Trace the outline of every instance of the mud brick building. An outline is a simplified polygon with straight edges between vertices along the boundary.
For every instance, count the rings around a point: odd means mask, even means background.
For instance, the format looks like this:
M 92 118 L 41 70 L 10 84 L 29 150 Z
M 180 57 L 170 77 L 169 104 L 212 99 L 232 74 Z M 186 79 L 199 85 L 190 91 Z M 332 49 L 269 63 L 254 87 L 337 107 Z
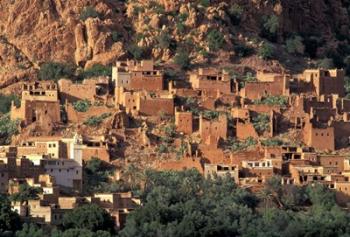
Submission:
M 101 101 L 106 101 L 109 94 L 110 86 L 109 78 L 100 77 L 93 79 L 85 79 L 80 83 L 74 82 L 70 80 L 64 79 L 59 80 L 58 83 L 59 95 L 61 103 L 67 102 L 71 103 L 75 102 L 79 100 L 89 100 L 90 102 Z
M 264 97 L 273 96 L 289 96 L 290 92 L 289 89 L 289 85 L 290 75 L 284 74 L 274 74 L 261 72 L 257 72 L 257 81 L 253 82 L 246 82 L 245 87 L 240 90 L 241 97 L 252 100 L 258 100 Z
M 20 119 L 24 125 L 28 125 L 35 122 L 40 125 L 41 128 L 45 130 L 49 130 L 55 123 L 59 123 L 61 121 L 60 112 L 60 106 L 58 98 L 58 93 L 57 86 L 54 82 L 48 81 L 42 81 L 38 82 L 34 82 L 28 83 L 22 85 L 22 94 L 20 107 L 17 108 L 12 102 L 11 111 L 11 119 L 13 120 Z
M 159 91 L 164 89 L 164 80 L 163 71 L 155 68 L 153 60 L 144 60 L 139 62 L 131 60 L 126 61 L 117 61 L 116 66 L 112 68 L 112 79 L 114 83 L 115 87 L 123 87 L 127 89 L 134 90 Z
M 232 90 L 231 91 L 232 82 L 229 74 L 225 71 L 224 70 L 220 71 L 216 69 L 210 68 L 201 68 L 197 71 L 190 73 L 190 82 L 194 90 L 209 91 L 207 92 L 215 93 L 219 92 L 225 94 L 230 94 Z

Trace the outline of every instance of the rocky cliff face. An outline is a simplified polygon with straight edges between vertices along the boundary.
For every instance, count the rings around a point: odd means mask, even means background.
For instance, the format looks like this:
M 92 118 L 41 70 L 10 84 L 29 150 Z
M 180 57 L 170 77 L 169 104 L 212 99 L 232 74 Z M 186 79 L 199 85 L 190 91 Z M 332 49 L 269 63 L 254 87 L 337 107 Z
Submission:
M 194 62 L 202 63 L 211 62 L 247 64 L 253 61 L 259 66 L 259 59 L 254 56 L 262 41 L 261 33 L 265 18 L 274 14 L 278 19 L 278 23 L 275 44 L 278 49 L 282 51 L 286 39 L 290 36 L 295 34 L 302 35 L 305 40 L 313 40 L 316 36 L 318 45 L 312 53 L 311 57 L 327 57 L 347 43 L 349 32 L 349 2 L 340 0 L 291 0 L 285 1 L 273 0 L 255 0 L 251 1 L 241 0 L 217 0 L 213 1 L 197 0 L 187 0 L 183 1 L 165 0 L 156 1 L 150 0 L 117 1 L 99 0 L 24 0 L 18 1 L 0 0 L 0 34 L 2 38 L 0 45 L 0 88 L 19 80 L 32 76 L 35 69 L 39 67 L 41 63 L 49 61 L 56 61 L 68 63 L 87 68 L 96 63 L 105 64 L 113 63 L 117 59 L 133 52 L 129 49 L 136 46 L 142 49 L 145 57 L 153 57 L 167 62 L 173 58 L 180 46 L 186 45 Z M 98 13 L 100 17 L 81 20 L 79 15 L 87 5 L 93 7 Z M 240 45 L 245 45 L 255 50 L 251 60 L 247 59 L 241 60 L 238 50 Z M 208 34 L 215 30 L 213 38 L 221 42 L 223 46 L 216 50 L 212 50 Z

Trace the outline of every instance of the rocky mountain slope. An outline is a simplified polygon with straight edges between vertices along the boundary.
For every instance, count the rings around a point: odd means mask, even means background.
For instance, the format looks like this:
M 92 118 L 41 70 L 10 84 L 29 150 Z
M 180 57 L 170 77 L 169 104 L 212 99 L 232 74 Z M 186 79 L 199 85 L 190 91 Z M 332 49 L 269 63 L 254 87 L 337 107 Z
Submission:
M 35 76 L 35 71 L 44 62 L 53 61 L 76 65 L 77 67 L 88 68 L 95 64 L 109 65 L 119 58 L 124 57 L 146 58 L 153 57 L 164 62 L 172 62 L 176 55 L 188 54 L 190 61 L 194 64 L 216 63 L 247 66 L 253 69 L 270 68 L 274 70 L 288 69 L 297 70 L 317 60 L 327 58 L 338 67 L 347 67 L 346 58 L 350 52 L 348 44 L 349 36 L 349 9 L 350 1 L 346 0 L 217 0 L 162 0 L 158 1 L 150 0 L 77 0 L 73 1 L 61 0 L 1 0 L 0 5 L 0 87 L 2 88 L 14 82 Z M 267 44 L 272 47 L 275 53 L 265 56 L 260 48 Z

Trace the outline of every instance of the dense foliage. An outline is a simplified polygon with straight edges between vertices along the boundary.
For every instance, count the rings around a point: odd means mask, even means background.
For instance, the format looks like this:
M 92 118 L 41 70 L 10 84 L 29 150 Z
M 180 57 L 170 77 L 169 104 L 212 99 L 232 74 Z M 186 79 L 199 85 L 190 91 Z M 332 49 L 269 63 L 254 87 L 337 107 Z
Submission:
M 56 81 L 62 78 L 72 78 L 74 75 L 74 71 L 75 71 L 74 67 L 71 66 L 66 64 L 55 62 L 48 62 L 41 65 L 38 74 L 39 79 L 44 80 L 52 80 Z
M 11 143 L 12 137 L 12 136 L 17 134 L 18 133 L 18 129 L 19 121 L 12 121 L 9 114 L 2 116 L 0 116 L 0 145 L 7 145 Z
M 260 100 L 255 100 L 254 103 L 257 104 L 275 105 L 277 105 L 283 107 L 287 105 L 288 103 L 288 97 L 284 96 L 269 96 Z
M 211 51 L 215 51 L 221 49 L 225 43 L 224 36 L 220 31 L 214 29 L 209 32 L 207 36 L 208 45 Z
M 108 66 L 106 66 L 99 64 L 94 64 L 92 67 L 87 69 L 80 74 L 79 77 L 84 78 L 98 77 L 100 76 L 111 77 L 112 75 L 112 67 Z
M 197 172 L 193 170 L 189 170 L 181 172 L 157 172 L 151 171 L 147 173 L 145 187 L 142 197 L 143 205 L 128 217 L 126 227 L 120 232 L 120 236 L 126 237 L 131 236 L 179 236 L 183 237 L 188 236 L 257 236 L 261 237 L 274 236 L 348 236 L 350 229 L 350 215 L 336 205 L 334 194 L 325 187 L 320 185 L 311 186 L 306 188 L 294 186 L 281 186 L 279 176 L 268 181 L 265 188 L 259 193 L 258 197 L 236 186 L 229 177 L 206 180 Z
M 108 192 L 119 191 L 118 188 L 120 188 L 117 183 L 110 183 L 109 180 L 109 176 L 113 174 L 114 168 L 109 164 L 95 157 L 91 157 L 93 158 L 87 162 L 84 167 L 84 188 L 86 193 L 103 192 Z
M 13 212 L 11 209 L 11 204 L 9 200 L 6 196 L 1 195 L 0 198 L 0 236 L 5 236 L 3 235 L 7 232 L 13 232 L 21 228 L 21 222 L 17 213 Z
M 107 211 L 98 206 L 94 204 L 88 204 L 75 208 L 74 211 L 68 213 L 64 215 L 63 222 L 63 227 L 66 229 L 74 229 L 72 228 L 85 229 L 94 232 L 100 230 L 112 232 L 114 227 L 114 223 L 110 215 Z
M 19 191 L 11 195 L 11 200 L 20 202 L 22 203 L 29 200 L 34 200 L 39 198 L 39 196 L 38 195 L 44 191 L 42 189 L 38 187 L 34 187 L 30 186 L 27 184 L 21 184 L 19 187 Z
M 272 59 L 274 57 L 275 51 L 274 46 L 271 44 L 267 42 L 264 42 L 261 46 L 258 51 L 258 56 L 265 60 Z
M 0 93 L 0 116 L 1 114 L 5 114 L 9 112 L 10 112 L 11 106 L 11 102 L 14 101 L 15 105 L 18 107 L 20 104 L 20 100 L 17 96 L 12 94 L 13 95 L 5 95 Z

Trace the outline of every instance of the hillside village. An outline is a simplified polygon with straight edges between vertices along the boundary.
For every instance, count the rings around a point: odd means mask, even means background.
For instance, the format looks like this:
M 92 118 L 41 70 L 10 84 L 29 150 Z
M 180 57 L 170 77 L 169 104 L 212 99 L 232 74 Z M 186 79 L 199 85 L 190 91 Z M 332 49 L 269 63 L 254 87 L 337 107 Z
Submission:
M 14 195 L 32 187 L 42 190 L 37 198 L 12 200 L 11 206 L 22 218 L 41 225 L 61 225 L 63 214 L 84 203 L 93 203 L 108 211 L 114 218 L 116 230 L 123 228 L 127 215 L 141 204 L 139 197 L 135 192 L 135 187 L 142 188 L 142 173 L 146 170 L 174 170 L 195 169 L 206 178 L 229 175 L 234 183 L 247 190 L 258 192 L 271 177 L 280 177 L 281 184 L 301 186 L 320 182 L 336 192 L 336 199 L 339 205 L 346 207 L 350 201 L 350 160 L 348 156 L 350 139 L 350 99 L 345 97 L 344 80 L 344 71 L 340 69 L 306 69 L 300 74 L 291 74 L 287 72 L 275 73 L 261 71 L 243 76 L 238 76 L 230 70 L 213 67 L 198 68 L 187 72 L 185 80 L 168 79 L 163 68 L 152 60 L 134 61 L 135 60 L 115 61 L 111 77 L 100 76 L 78 82 L 63 78 L 57 81 L 29 81 L 21 83 L 21 96 L 19 101 L 12 101 L 9 115 L 2 117 L 2 122 L 17 132 L 0 135 L 9 135 L 0 150 L 0 192 Z

